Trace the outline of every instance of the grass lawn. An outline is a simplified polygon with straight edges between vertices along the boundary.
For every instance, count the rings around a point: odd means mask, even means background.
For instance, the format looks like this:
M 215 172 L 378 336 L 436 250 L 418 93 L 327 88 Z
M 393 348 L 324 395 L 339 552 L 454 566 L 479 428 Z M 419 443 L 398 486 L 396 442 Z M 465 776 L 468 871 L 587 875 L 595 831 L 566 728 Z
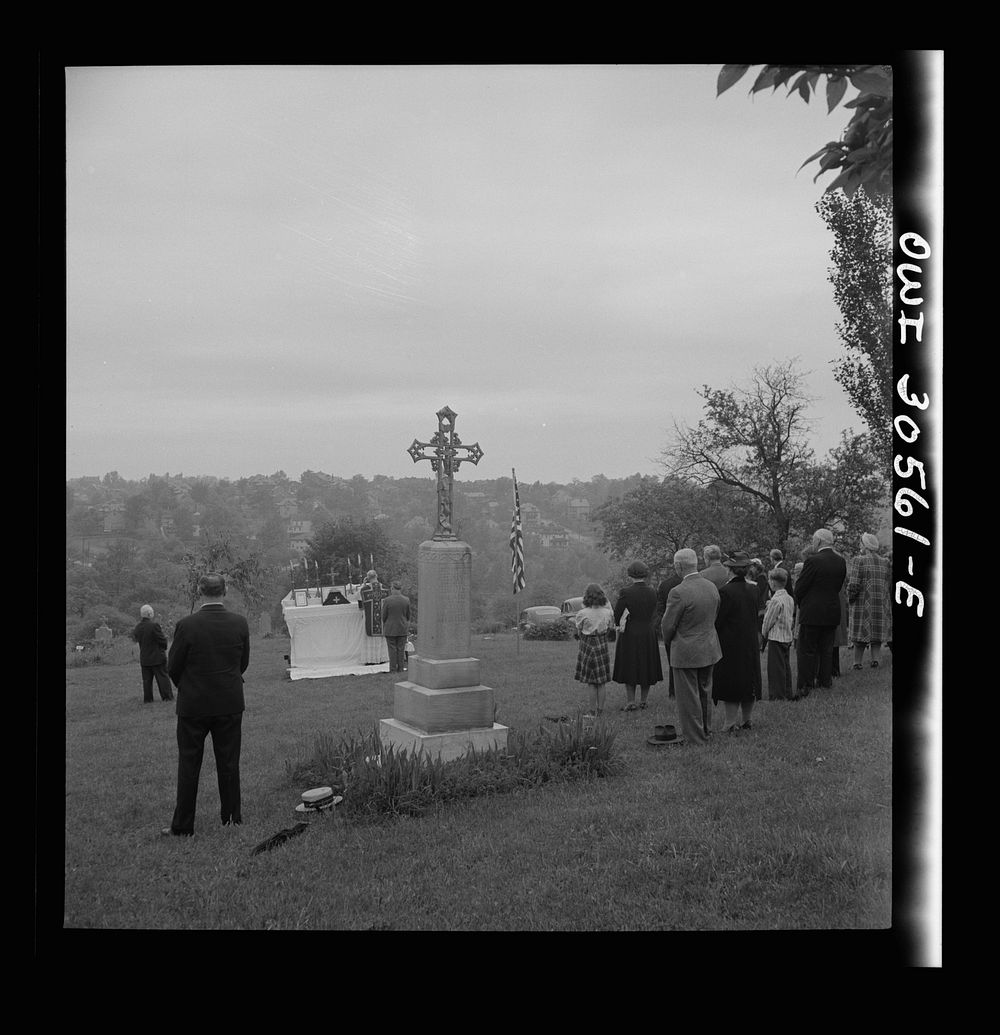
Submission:
M 652 688 L 648 712 L 618 714 L 625 690 L 611 683 L 608 702 L 624 772 L 608 779 L 556 784 L 444 806 L 418 819 L 355 826 L 336 814 L 314 818 L 308 832 L 271 851 L 252 857 L 253 845 L 295 822 L 301 788 L 292 784 L 285 764 L 310 757 L 317 733 L 364 733 L 392 713 L 394 677 L 388 674 L 291 681 L 284 674 L 288 639 L 254 639 L 246 686 L 242 763 L 243 826 L 221 828 L 213 752 L 206 746 L 194 839 L 160 838 L 173 813 L 176 771 L 175 717 L 172 703 L 142 704 L 138 660 L 66 669 L 65 927 L 134 929 L 539 930 L 779 930 L 888 928 L 891 921 L 891 654 L 880 669 L 853 672 L 847 649 L 842 650 L 843 677 L 800 703 L 761 701 L 754 712 L 754 730 L 736 737 L 718 736 L 704 749 L 648 747 L 654 724 L 676 720 L 665 682 Z M 494 688 L 501 724 L 536 730 L 545 714 L 574 713 L 586 703 L 586 690 L 574 681 L 576 642 L 518 642 L 509 634 L 472 639 L 485 682 Z

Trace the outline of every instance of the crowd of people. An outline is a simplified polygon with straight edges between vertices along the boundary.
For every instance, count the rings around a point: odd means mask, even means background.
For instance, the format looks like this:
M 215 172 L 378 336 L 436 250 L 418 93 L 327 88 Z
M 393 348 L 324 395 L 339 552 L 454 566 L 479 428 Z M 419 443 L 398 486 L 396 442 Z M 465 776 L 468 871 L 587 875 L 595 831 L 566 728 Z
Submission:
M 840 647 L 853 644 L 853 670 L 862 670 L 867 650 L 871 667 L 878 668 L 883 644 L 891 648 L 891 557 L 881 556 L 877 536 L 864 533 L 858 554 L 850 559 L 836 549 L 833 531 L 819 528 L 791 570 L 779 549 L 771 549 L 766 562 L 738 549 L 725 556 L 717 545 L 704 547 L 702 569 L 694 549 L 676 551 L 670 572 L 655 591 L 649 583 L 649 567 L 637 559 L 626 569 L 630 583 L 623 588 L 613 606 L 601 586 L 592 582 L 584 591 L 583 608 L 574 616 L 579 642 L 575 679 L 590 689 L 588 721 L 605 715 L 608 682 L 624 685 L 625 699 L 619 710 L 626 713 L 648 709 L 650 688 L 665 679 L 659 644 L 660 636 L 666 652 L 668 695 L 675 700 L 681 734 L 676 743 L 705 744 L 714 732 L 736 733 L 753 729 L 753 706 L 764 697 L 761 657 L 764 653 L 768 701 L 800 701 L 816 689 L 831 688 L 833 678 L 840 677 Z M 712 721 L 721 712 L 722 722 Z
M 828 688 L 839 673 L 839 646 L 853 643 L 855 671 L 862 668 L 866 649 L 871 667 L 879 667 L 882 644 L 891 646 L 890 559 L 880 555 L 877 537 L 865 533 L 859 554 L 849 562 L 834 547 L 834 533 L 821 527 L 790 573 L 779 550 L 771 550 L 768 565 L 738 549 L 725 557 L 717 545 L 705 547 L 701 571 L 694 549 L 676 551 L 670 574 L 653 590 L 647 565 L 636 559 L 627 568 L 629 580 L 612 607 L 602 587 L 592 582 L 585 589 L 582 609 L 574 616 L 579 642 L 575 679 L 589 687 L 589 720 L 605 714 L 608 682 L 625 686 L 624 713 L 647 710 L 651 688 L 665 679 L 658 638 L 665 644 L 669 697 L 674 698 L 682 735 L 671 742 L 704 745 L 714 732 L 752 730 L 754 705 L 763 698 L 760 655 L 766 651 L 767 700 L 800 700 L 816 688 Z M 144 702 L 152 704 L 154 680 L 163 700 L 177 700 L 178 776 L 176 810 L 164 836 L 192 835 L 205 740 L 211 736 L 216 763 L 222 824 L 241 823 L 240 763 L 244 673 L 249 663 L 250 637 L 246 619 L 225 609 L 226 579 L 219 572 L 203 574 L 197 584 L 202 607 L 177 623 L 170 647 L 150 605 L 143 605 L 132 637 L 139 643 Z M 391 672 L 403 672 L 410 606 L 397 581 L 385 595 L 371 570 L 362 599 L 368 635 L 383 641 Z M 720 730 L 713 728 L 713 706 L 724 714 Z M 792 680 L 792 650 L 797 657 L 797 678 Z M 615 642 L 613 663 L 608 649 Z

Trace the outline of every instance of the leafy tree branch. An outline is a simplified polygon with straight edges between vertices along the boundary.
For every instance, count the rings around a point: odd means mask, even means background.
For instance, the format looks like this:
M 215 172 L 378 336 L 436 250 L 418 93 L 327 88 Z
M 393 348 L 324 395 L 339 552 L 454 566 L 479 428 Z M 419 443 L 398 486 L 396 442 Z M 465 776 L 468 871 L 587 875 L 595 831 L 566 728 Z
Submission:
M 816 92 L 821 77 L 826 76 L 825 97 L 829 114 L 842 101 L 849 84 L 859 90 L 858 96 L 843 105 L 853 113 L 839 140 L 830 141 L 803 162 L 801 168 L 816 160 L 820 165 L 813 182 L 825 173 L 836 173 L 835 177 L 826 188 L 827 193 L 840 187 L 849 198 L 860 188 L 873 197 L 892 192 L 893 138 L 893 79 L 891 66 L 876 64 L 788 65 L 764 64 L 749 91 L 751 96 L 768 87 L 774 92 L 788 85 L 788 96 L 796 92 L 807 104 Z M 734 85 L 757 63 L 724 64 L 717 79 L 717 97 Z

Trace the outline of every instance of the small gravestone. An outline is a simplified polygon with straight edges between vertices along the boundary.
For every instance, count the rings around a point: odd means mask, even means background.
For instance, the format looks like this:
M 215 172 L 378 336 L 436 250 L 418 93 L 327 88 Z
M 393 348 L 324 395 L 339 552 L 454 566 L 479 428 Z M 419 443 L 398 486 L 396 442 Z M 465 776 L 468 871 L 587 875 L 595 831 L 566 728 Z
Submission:
M 100 643 L 110 642 L 113 637 L 112 629 L 106 624 L 102 623 L 102 625 L 96 628 L 94 636 L 95 640 Z
M 415 441 L 408 451 L 415 462 L 427 458 L 437 476 L 437 528 L 432 540 L 421 543 L 418 552 L 419 652 L 408 657 L 408 680 L 395 684 L 393 718 L 380 720 L 381 742 L 400 750 L 421 751 L 428 757 L 448 761 L 472 751 L 506 747 L 508 728 L 494 722 L 493 689 L 480 683 L 480 660 L 471 656 L 471 547 L 455 537 L 451 524 L 454 471 L 464 459 L 477 465 L 483 453 L 477 444 L 464 447 L 454 431 L 455 413 L 447 407 L 438 412 L 439 428 L 429 443 Z

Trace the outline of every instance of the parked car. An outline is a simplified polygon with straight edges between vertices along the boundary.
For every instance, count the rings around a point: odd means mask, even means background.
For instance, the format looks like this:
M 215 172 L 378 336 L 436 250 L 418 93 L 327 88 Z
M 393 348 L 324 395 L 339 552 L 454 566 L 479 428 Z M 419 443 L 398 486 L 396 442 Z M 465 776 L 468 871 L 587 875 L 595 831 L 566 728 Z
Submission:
M 545 605 L 526 608 L 521 612 L 518 625 L 521 631 L 530 626 L 537 626 L 554 622 L 563 616 L 560 607 Z
M 567 615 L 571 615 L 579 611 L 583 608 L 583 596 L 579 596 L 565 599 L 561 606 L 561 613 Z

